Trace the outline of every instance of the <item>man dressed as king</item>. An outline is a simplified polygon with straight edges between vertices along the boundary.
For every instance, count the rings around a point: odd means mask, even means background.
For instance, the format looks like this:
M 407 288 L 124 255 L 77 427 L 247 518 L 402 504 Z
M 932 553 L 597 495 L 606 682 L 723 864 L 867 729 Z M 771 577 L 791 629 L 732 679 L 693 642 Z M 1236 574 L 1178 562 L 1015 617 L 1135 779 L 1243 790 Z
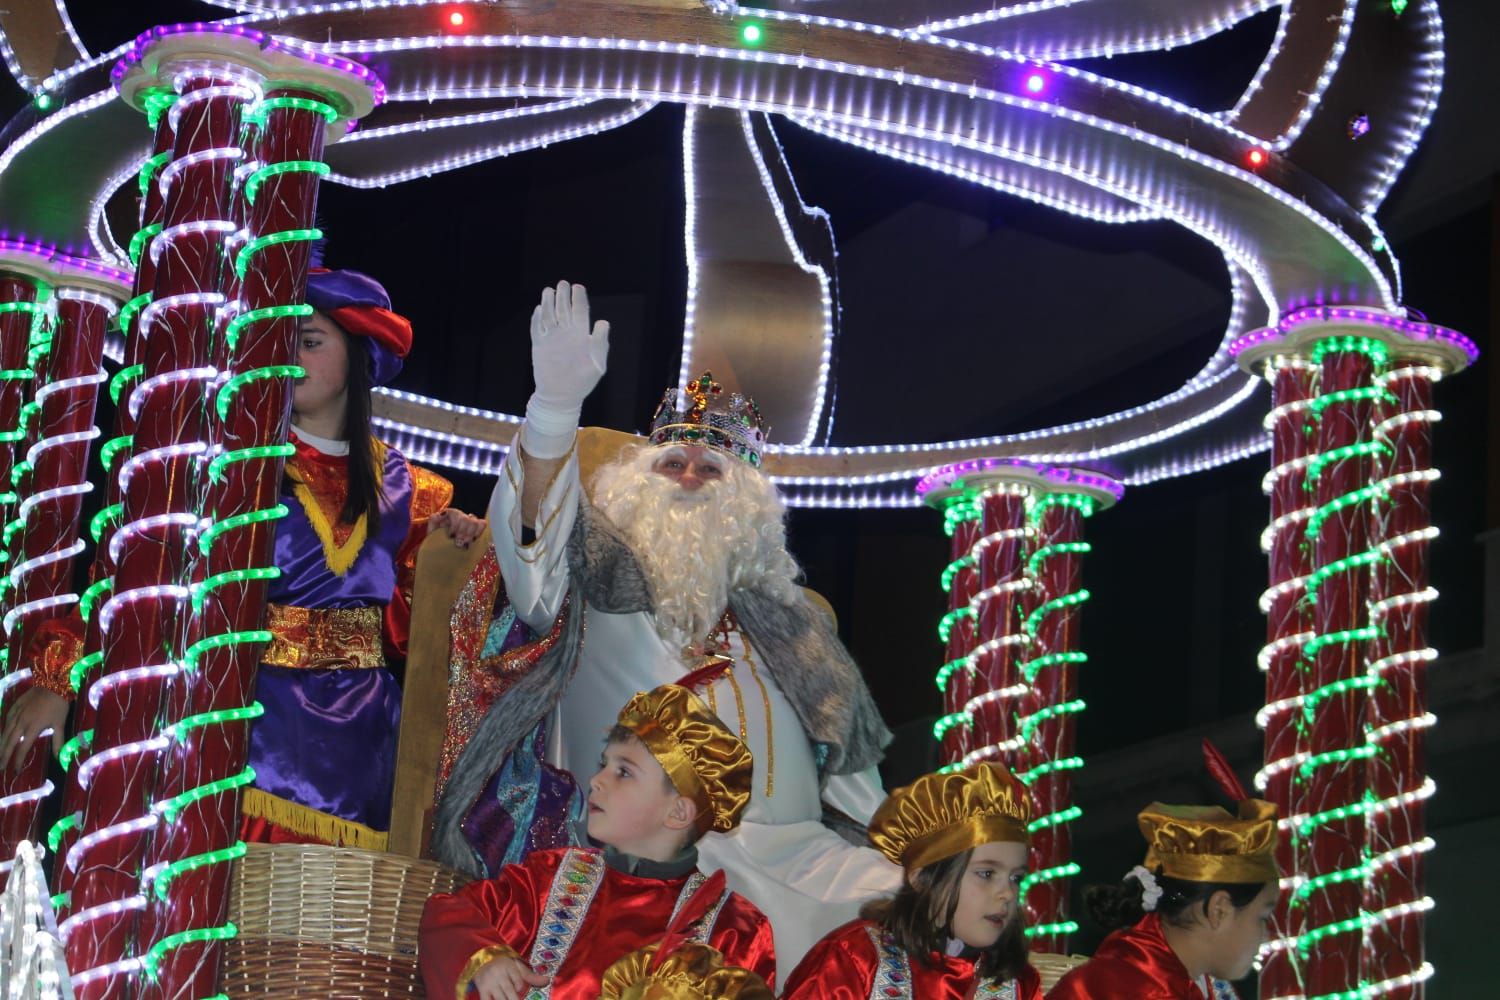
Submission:
M 565 282 L 546 290 L 530 321 L 534 390 L 519 435 L 502 468 L 488 509 L 494 548 L 509 605 L 546 648 L 528 672 L 494 702 L 453 767 L 439 807 L 433 850 L 442 861 L 480 875 L 517 856 L 523 829 L 549 808 L 581 815 L 583 796 L 618 707 L 638 692 L 672 682 L 692 686 L 753 754 L 754 774 L 751 802 L 737 831 L 707 834 L 697 845 L 702 871 L 723 870 L 730 886 L 770 917 L 783 976 L 827 932 L 855 917 L 863 901 L 896 891 L 901 870 L 863 843 L 862 828 L 884 797 L 876 769 L 890 735 L 857 668 L 829 620 L 798 585 L 799 567 L 786 549 L 783 502 L 760 466 L 766 430 L 753 400 L 724 390 L 708 373 L 665 395 L 652 420 L 649 443 L 633 447 L 598 471 L 586 496 L 575 443 L 581 406 L 607 369 L 608 323 L 591 321 L 585 288 Z M 557 773 L 573 777 L 572 794 L 558 794 Z M 532 754 L 551 766 L 524 766 Z

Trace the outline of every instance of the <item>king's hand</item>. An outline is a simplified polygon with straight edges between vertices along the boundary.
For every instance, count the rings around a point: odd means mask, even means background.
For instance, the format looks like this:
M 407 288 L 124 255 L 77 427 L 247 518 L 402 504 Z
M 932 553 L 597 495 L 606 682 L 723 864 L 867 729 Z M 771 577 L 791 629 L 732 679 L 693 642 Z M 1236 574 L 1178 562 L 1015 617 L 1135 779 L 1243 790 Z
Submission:
M 599 320 L 590 325 L 590 310 L 585 286 L 562 281 L 554 288 L 545 289 L 531 319 L 532 367 L 536 387 L 526 408 L 525 448 L 530 455 L 542 459 L 562 456 L 571 445 L 583 403 L 607 369 L 609 322 Z

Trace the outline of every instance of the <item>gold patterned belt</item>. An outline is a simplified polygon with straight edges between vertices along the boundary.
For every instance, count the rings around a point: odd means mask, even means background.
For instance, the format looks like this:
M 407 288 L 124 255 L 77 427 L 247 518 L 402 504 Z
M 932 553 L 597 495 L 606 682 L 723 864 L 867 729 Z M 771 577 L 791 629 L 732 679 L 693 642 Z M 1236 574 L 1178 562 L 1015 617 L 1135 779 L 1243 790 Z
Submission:
M 274 636 L 262 655 L 262 662 L 281 667 L 307 669 L 370 669 L 384 666 L 382 635 L 383 608 L 318 609 L 272 604 L 267 605 L 266 627 Z

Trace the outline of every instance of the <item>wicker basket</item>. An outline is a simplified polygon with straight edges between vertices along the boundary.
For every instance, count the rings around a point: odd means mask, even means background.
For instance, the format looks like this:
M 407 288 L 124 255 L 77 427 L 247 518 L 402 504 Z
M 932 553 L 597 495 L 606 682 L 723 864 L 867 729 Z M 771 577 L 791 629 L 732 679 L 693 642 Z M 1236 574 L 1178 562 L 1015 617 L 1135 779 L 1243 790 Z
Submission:
M 1069 971 L 1088 960 L 1088 956 L 1037 952 L 1031 952 L 1028 957 L 1030 963 L 1040 975 L 1042 991 L 1047 992 Z
M 232 998 L 259 996 L 338 998 L 424 997 L 416 965 L 418 929 L 424 903 L 431 893 L 451 891 L 468 881 L 467 876 L 432 862 L 358 849 L 292 844 L 249 844 L 245 858 L 236 863 L 231 889 L 230 918 L 240 931 L 227 945 L 222 989 Z

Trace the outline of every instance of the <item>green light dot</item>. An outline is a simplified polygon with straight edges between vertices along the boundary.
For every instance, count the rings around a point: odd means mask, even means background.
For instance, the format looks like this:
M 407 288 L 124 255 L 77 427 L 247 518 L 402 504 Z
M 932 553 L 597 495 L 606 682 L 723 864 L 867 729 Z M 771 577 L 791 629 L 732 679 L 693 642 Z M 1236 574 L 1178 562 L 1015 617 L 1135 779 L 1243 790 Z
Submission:
M 142 376 L 145 370 L 144 364 L 135 364 L 121 369 L 110 381 L 110 391 L 113 402 L 117 405 L 126 384 L 133 379 Z
M 760 44 L 764 38 L 764 30 L 759 24 L 751 22 L 743 25 L 740 32 L 742 41 L 747 45 L 755 46 Z
M 58 850 L 62 837 L 71 829 L 78 827 L 81 823 L 81 813 L 76 812 L 58 820 L 49 831 L 47 837 L 49 849 L 55 854 Z M 54 906 L 58 905 L 54 901 Z
M 54 107 L 55 101 L 53 97 L 47 93 L 43 92 L 36 95 L 34 99 L 34 105 L 38 111 L 45 113 L 49 111 Z
M 283 458 L 291 457 L 295 452 L 295 447 L 289 444 L 285 445 L 256 446 L 233 450 L 217 456 L 210 462 L 209 475 L 211 482 L 217 484 L 221 479 L 227 466 L 234 463 L 249 460 Z
M 70 677 L 70 684 L 74 691 L 82 693 L 83 683 L 90 671 L 103 663 L 103 652 L 97 651 L 86 655 L 78 660 L 73 666 Z

